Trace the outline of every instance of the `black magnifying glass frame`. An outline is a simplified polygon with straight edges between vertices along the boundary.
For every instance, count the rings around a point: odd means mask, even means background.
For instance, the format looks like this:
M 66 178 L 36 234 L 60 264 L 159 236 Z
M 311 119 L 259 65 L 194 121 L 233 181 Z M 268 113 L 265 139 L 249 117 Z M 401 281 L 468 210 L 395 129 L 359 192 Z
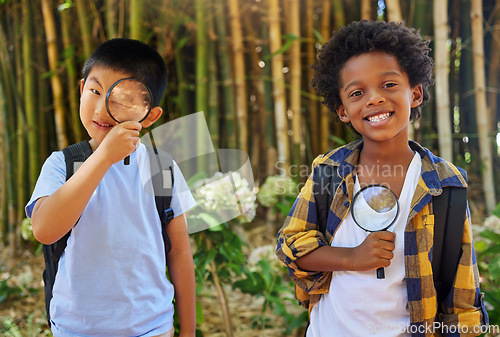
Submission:
M 388 228 L 392 226 L 398 217 L 400 209 L 399 205 L 399 201 L 395 193 L 390 189 L 388 187 L 381 184 L 372 184 L 365 186 L 358 191 L 354 196 L 352 200 L 351 207 L 351 214 L 354 221 L 360 228 L 368 232 L 375 232 L 387 230 Z M 389 191 L 393 195 L 396 202 L 396 213 L 393 220 L 386 226 L 377 230 L 371 230 L 367 229 L 361 225 L 359 223 L 354 213 L 354 204 L 356 200 L 363 192 L 369 188 L 373 188 L 374 187 L 380 187 Z M 383 267 L 381 267 L 376 270 L 377 279 L 385 279 L 385 272 Z
M 124 122 L 125 121 L 120 121 L 115 118 L 110 110 L 109 105 L 109 97 L 113 89 L 120 83 L 126 80 L 133 80 L 138 82 L 142 84 L 146 89 L 150 98 L 151 98 L 151 103 L 147 112 L 142 119 L 138 121 L 139 123 L 145 120 L 151 112 L 152 106 L 153 97 L 150 89 L 145 83 L 138 79 L 133 77 L 128 77 L 119 80 L 113 83 L 106 93 L 105 102 L 106 110 L 108 114 L 115 122 L 120 123 Z

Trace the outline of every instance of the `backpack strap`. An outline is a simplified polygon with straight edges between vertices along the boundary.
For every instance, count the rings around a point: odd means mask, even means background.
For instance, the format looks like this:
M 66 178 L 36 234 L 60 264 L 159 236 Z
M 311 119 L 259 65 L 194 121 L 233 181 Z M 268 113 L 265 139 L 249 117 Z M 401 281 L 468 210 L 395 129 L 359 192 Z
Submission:
M 74 173 L 93 152 L 91 147 L 88 141 L 84 141 L 71 145 L 63 150 L 64 155 L 66 164 L 66 181 L 69 180 Z M 52 245 L 51 250 L 52 258 L 56 264 L 57 263 L 65 248 L 67 244 L 67 241 L 71 233 L 71 229 L 69 232 L 65 234 L 62 238 Z
M 82 141 L 82 142 L 70 145 L 70 146 L 62 150 L 65 158 L 66 166 L 66 180 L 68 180 L 78 169 L 83 163 L 93 152 L 89 142 L 87 141 Z
M 467 203 L 467 188 L 445 187 L 442 194 L 433 198 L 434 228 L 434 238 L 432 258 L 432 266 L 434 283 L 437 295 L 438 309 L 451 289 L 455 278 L 462 250 L 461 245 L 463 237 L 463 233 Z M 460 168 L 460 170 L 465 180 L 467 180 L 466 172 Z
M 49 245 L 43 245 L 43 249 L 45 264 L 45 269 L 43 273 L 45 300 L 45 305 L 48 325 L 51 326 L 50 313 L 50 303 L 52 296 L 52 291 L 58 267 L 58 262 L 67 244 L 67 241 L 71 233 L 71 229 L 64 236 L 54 243 Z M 63 150 L 66 166 L 66 180 L 69 180 L 74 173 L 93 152 L 88 140 L 83 142 L 71 145 Z
M 170 206 L 173 192 L 174 175 L 173 172 L 173 158 L 167 153 L 162 151 L 158 151 L 156 147 L 146 146 L 150 163 L 152 175 L 152 182 L 155 198 L 156 207 L 161 221 L 162 232 L 165 248 L 165 254 L 167 255 L 171 249 L 171 243 L 165 228 L 174 217 L 174 212 Z
M 340 177 L 338 175 L 336 166 L 326 165 L 318 165 L 315 170 L 313 177 L 314 182 L 313 185 L 313 189 L 317 210 L 317 224 L 321 233 L 326 234 L 326 229 L 329 210 L 331 206 L 335 192 L 341 181 Z

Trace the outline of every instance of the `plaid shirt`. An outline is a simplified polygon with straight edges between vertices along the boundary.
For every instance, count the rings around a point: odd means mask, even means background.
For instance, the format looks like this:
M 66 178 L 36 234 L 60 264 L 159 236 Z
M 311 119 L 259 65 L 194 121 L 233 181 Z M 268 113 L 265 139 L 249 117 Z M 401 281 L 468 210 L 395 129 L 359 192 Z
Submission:
M 332 276 L 332 272 L 314 272 L 301 270 L 294 261 L 323 245 L 330 245 L 336 231 L 348 213 L 353 193 L 356 166 L 362 146 L 362 141 L 356 141 L 315 159 L 313 163 L 313 171 L 320 164 L 337 166 L 341 182 L 335 193 L 328 217 L 325 236 L 318 230 L 317 213 L 313 191 L 313 173 L 306 182 L 277 236 L 278 243 L 276 253 L 278 257 L 287 267 L 290 275 L 295 284 L 295 295 L 301 305 L 310 310 L 320 299 L 321 295 L 329 291 Z M 443 186 L 468 187 L 466 182 L 456 167 L 436 156 L 415 142 L 410 142 L 410 147 L 421 155 L 422 161 L 422 173 L 412 199 L 404 240 L 405 271 L 412 336 L 438 336 L 442 334 L 432 329 L 437 313 L 437 300 L 433 280 L 431 261 L 431 251 L 433 243 L 434 218 L 432 204 L 432 196 L 441 195 Z M 439 320 L 445 324 L 471 328 L 468 333 L 445 333 L 446 336 L 475 336 L 481 333 L 471 333 L 473 326 L 477 329 L 488 322 L 488 318 L 479 286 L 479 277 L 472 240 L 469 211 L 467 208 L 462 243 L 462 253 L 457 272 L 457 276 L 452 289 L 444 301 Z

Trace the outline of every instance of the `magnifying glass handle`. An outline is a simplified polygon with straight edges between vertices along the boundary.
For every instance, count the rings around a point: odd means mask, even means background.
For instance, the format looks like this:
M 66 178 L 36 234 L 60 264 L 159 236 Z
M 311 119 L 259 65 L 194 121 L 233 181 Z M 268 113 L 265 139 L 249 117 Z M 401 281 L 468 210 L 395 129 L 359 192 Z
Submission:
M 128 156 L 124 158 L 124 165 L 129 165 L 130 163 L 130 156 Z
M 377 279 L 384 279 L 385 277 L 385 272 L 383 267 L 381 267 L 376 270 L 377 275 Z

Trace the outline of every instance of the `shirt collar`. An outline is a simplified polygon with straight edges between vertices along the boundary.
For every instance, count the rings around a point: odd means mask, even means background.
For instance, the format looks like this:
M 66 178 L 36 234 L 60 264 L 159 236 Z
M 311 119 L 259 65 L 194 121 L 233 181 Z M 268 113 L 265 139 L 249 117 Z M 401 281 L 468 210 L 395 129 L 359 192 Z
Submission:
M 409 145 L 412 150 L 420 154 L 422 162 L 422 179 L 432 195 L 440 195 L 443 187 L 467 187 L 466 172 L 441 158 L 436 156 L 426 148 L 413 141 L 409 141 Z M 338 166 L 339 177 L 344 178 L 353 172 L 358 161 L 360 152 L 363 146 L 363 140 L 358 140 L 333 150 L 319 158 L 318 164 Z

